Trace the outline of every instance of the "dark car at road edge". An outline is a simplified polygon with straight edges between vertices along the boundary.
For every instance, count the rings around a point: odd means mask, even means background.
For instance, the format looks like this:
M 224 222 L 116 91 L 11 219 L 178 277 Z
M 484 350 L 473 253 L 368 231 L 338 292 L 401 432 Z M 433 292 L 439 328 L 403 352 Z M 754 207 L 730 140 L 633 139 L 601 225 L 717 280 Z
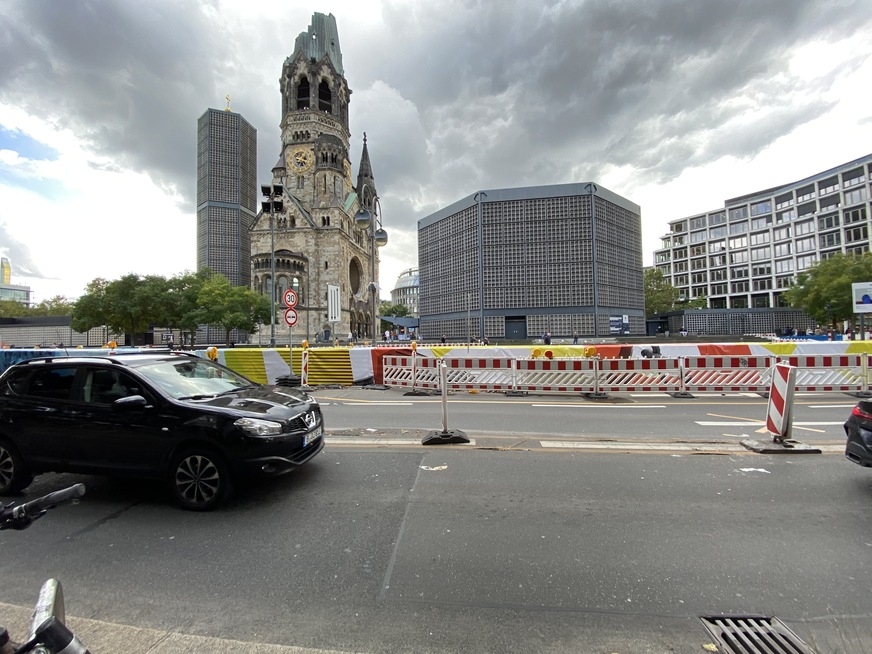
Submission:
M 872 401 L 861 400 L 853 409 L 844 426 L 847 438 L 845 455 L 850 461 L 866 467 L 872 467 Z
M 185 509 L 209 510 L 219 506 L 231 493 L 234 483 L 245 478 L 283 474 L 313 459 L 324 447 L 324 423 L 319 404 L 310 395 L 296 388 L 260 385 L 218 363 L 186 353 L 139 353 L 106 357 L 80 356 L 33 359 L 14 365 L 0 375 L 0 494 L 18 493 L 29 485 L 35 475 L 44 472 L 71 472 L 88 474 L 125 475 L 166 480 L 177 502 Z

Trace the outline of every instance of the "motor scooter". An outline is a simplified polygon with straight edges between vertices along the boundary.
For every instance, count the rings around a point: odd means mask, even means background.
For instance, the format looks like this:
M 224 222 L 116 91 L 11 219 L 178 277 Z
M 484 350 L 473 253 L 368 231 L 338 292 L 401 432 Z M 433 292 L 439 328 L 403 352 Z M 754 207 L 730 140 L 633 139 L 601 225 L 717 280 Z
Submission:
M 30 632 L 25 642 L 17 644 L 13 642 L 4 627 L 0 626 L 0 654 L 25 654 L 30 651 L 42 654 L 89 654 L 88 650 L 65 624 L 65 612 L 62 585 L 57 579 L 49 579 L 42 586 L 33 613 Z M 34 521 L 45 515 L 48 509 L 73 501 L 81 497 L 85 491 L 84 485 L 79 483 L 62 490 L 56 491 L 22 504 L 10 503 L 0 508 L 0 530 L 14 529 L 20 530 L 30 527 Z

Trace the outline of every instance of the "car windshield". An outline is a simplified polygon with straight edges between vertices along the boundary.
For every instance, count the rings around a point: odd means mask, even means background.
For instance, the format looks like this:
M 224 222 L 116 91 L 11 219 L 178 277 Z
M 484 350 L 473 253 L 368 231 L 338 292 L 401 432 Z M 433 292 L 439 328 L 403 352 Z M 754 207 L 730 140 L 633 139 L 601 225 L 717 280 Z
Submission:
M 183 360 L 164 360 L 140 366 L 138 370 L 158 387 L 171 396 L 177 399 L 204 397 L 211 397 L 215 395 L 253 386 L 252 382 L 244 377 L 204 359 L 187 358 Z

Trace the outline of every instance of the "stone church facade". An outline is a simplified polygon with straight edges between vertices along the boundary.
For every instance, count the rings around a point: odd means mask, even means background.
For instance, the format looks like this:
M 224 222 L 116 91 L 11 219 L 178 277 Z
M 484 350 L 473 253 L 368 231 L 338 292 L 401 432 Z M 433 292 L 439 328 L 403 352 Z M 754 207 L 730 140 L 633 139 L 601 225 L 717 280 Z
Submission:
M 356 227 L 355 216 L 362 207 L 375 214 L 379 204 L 365 137 L 356 179 L 353 183 L 349 150 L 350 134 L 348 125 L 350 92 L 344 73 L 335 16 L 315 13 L 308 31 L 297 36 L 294 53 L 285 60 L 279 82 L 282 111 L 280 156 L 272 171 L 272 184 L 282 186 L 282 211 L 272 214 L 261 210 L 256 217 L 251 230 L 252 286 L 268 296 L 274 291 L 279 304 L 275 334 L 279 343 L 288 343 L 288 328 L 284 321 L 281 300 L 286 289 L 296 290 L 298 319 L 292 333 L 293 339 L 327 340 L 373 337 L 373 304 L 378 307 L 378 254 L 372 236 L 376 221 L 370 227 Z M 328 284 L 340 287 L 341 309 L 339 323 L 328 323 Z M 272 244 L 275 252 L 275 281 L 272 277 Z

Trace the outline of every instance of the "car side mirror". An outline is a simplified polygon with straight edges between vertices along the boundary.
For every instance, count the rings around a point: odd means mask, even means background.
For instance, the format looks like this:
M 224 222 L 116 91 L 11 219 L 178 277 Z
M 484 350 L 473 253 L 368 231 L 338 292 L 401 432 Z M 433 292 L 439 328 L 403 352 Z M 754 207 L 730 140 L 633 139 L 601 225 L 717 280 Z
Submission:
M 113 403 L 113 406 L 122 409 L 145 408 L 149 405 L 146 398 L 141 395 L 132 395 L 126 397 L 120 398 Z

